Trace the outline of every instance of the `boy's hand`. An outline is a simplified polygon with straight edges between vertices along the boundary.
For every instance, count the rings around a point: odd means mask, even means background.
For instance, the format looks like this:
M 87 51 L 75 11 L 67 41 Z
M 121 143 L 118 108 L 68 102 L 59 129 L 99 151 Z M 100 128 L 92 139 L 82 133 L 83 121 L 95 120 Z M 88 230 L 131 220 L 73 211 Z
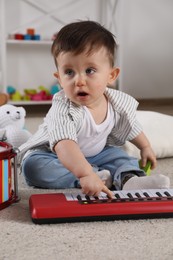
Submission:
M 104 184 L 102 180 L 98 177 L 96 173 L 92 172 L 94 173 L 80 178 L 80 182 L 82 190 L 83 193 L 88 195 L 91 196 L 99 196 L 99 194 L 101 191 L 105 193 L 106 193 L 109 198 L 113 198 L 113 194 Z
M 157 163 L 155 154 L 154 153 L 151 147 L 149 146 L 142 148 L 141 151 L 141 161 L 142 167 L 145 167 L 147 163 L 147 161 L 150 161 L 151 163 L 151 169 L 154 169 L 155 168 Z

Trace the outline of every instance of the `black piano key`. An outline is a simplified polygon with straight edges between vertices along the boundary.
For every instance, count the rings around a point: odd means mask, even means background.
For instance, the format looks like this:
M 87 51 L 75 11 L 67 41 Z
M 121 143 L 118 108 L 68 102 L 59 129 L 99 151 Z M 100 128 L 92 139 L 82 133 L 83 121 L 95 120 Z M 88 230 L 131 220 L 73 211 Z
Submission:
M 135 194 L 139 200 L 143 200 L 143 197 L 139 194 L 141 193 L 136 192 Z
M 77 198 L 79 201 L 82 201 L 82 199 L 80 195 L 78 193 Z
M 117 193 L 115 193 L 114 196 L 118 199 L 120 199 L 121 198 L 119 194 Z
M 171 196 L 168 191 L 165 191 L 164 194 L 169 197 Z
M 173 198 L 169 192 L 167 191 L 164 192 L 164 193 L 168 198 L 166 199 L 172 200 Z
M 138 198 L 142 198 L 142 197 L 137 191 L 135 194 Z
M 158 197 L 163 197 L 161 193 L 160 192 L 156 192 L 156 195 L 160 196 Z
M 133 197 L 131 193 L 127 193 L 127 196 L 132 199 L 133 199 Z
M 144 194 L 144 196 L 148 198 L 149 197 L 150 197 L 148 193 L 146 192 L 142 193 Z
M 85 195 L 86 200 L 90 201 L 91 200 L 89 196 L 87 195 Z
M 152 196 L 151 198 L 150 195 L 146 192 L 143 193 L 143 194 L 147 199 L 148 200 L 153 200 Z

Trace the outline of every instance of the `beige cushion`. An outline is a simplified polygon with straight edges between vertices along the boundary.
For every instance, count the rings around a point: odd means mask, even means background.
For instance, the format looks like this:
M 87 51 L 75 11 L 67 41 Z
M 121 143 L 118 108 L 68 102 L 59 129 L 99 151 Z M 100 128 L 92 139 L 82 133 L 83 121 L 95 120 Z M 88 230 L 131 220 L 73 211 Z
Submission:
M 144 133 L 145 133 L 148 138 L 155 153 L 157 158 L 173 157 L 173 116 L 171 116 L 155 112 L 149 111 L 137 111 L 137 118 L 141 125 L 142 125 Z M 133 145 L 129 142 L 127 142 L 124 146 L 123 148 L 127 151 L 129 155 L 134 156 L 138 158 L 140 158 L 140 154 L 138 149 Z

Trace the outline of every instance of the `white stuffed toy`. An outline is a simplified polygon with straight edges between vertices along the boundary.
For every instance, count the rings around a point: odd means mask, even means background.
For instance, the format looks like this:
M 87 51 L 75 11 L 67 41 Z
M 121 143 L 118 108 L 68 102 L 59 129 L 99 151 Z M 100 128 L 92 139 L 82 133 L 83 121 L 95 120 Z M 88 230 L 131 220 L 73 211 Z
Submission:
M 17 148 L 18 147 L 27 141 L 31 135 L 31 133 L 25 129 L 24 128 L 26 112 L 24 108 L 22 107 L 17 107 L 9 104 L 5 104 L 5 105 L 0 106 L 0 140 L 7 142 L 12 145 L 12 146 Z

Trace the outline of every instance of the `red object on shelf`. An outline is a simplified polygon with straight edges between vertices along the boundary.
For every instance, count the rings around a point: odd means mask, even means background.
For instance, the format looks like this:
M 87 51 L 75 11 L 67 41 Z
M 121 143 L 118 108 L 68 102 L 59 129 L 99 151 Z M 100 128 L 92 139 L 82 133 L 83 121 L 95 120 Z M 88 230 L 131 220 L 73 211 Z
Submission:
M 45 92 L 47 91 L 39 91 L 41 92 L 31 95 L 31 100 L 36 101 L 51 100 L 52 99 L 52 95 L 49 95 Z
M 18 40 L 23 40 L 24 39 L 24 35 L 22 34 L 18 34 L 18 33 L 14 35 L 15 39 Z
M 35 33 L 35 29 L 32 28 L 28 28 L 27 30 L 27 34 L 32 35 L 36 34 Z

